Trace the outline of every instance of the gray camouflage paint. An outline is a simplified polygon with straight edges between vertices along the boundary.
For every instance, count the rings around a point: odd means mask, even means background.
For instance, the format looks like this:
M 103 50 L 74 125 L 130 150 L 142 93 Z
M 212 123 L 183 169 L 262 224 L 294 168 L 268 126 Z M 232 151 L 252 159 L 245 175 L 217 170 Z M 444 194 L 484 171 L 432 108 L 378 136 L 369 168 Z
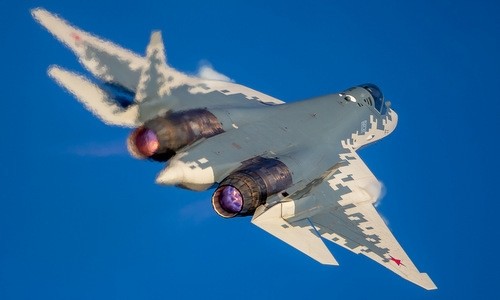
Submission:
M 276 99 L 236 84 L 207 81 L 187 76 L 167 66 L 160 33 L 153 33 L 145 59 L 108 42 L 103 41 L 69 25 L 64 21 L 42 9 L 34 9 L 32 15 L 78 55 L 82 64 L 99 79 L 135 92 L 135 104 L 138 108 L 137 122 L 126 123 L 141 124 L 168 111 L 183 111 L 193 109 L 206 109 L 218 118 L 224 133 L 188 145 L 179 151 L 170 162 L 181 162 L 193 170 L 210 170 L 213 174 L 212 182 L 190 184 L 189 177 L 184 176 L 181 186 L 201 190 L 221 181 L 248 160 L 257 157 L 277 159 L 285 164 L 291 172 L 293 183 L 287 190 L 277 194 L 267 200 L 267 206 L 290 202 L 295 202 L 295 209 L 289 216 L 283 216 L 291 226 L 306 226 L 304 220 L 309 219 L 321 235 L 357 253 L 375 254 L 385 262 L 390 261 L 389 250 L 382 246 L 382 239 L 369 224 L 369 217 L 355 209 L 366 204 L 367 199 L 358 201 L 350 199 L 349 195 L 361 195 L 356 177 L 352 168 L 358 159 L 354 151 L 385 136 L 394 130 L 397 123 L 397 115 L 389 107 L 383 116 L 371 104 L 375 102 L 369 91 L 360 87 L 351 88 L 342 93 L 319 97 L 295 103 L 285 104 Z M 435 288 L 431 280 L 422 273 L 416 273 L 425 277 L 409 279 L 428 288 Z M 68 77 L 60 77 L 62 86 Z M 71 39 L 64 34 L 71 34 Z

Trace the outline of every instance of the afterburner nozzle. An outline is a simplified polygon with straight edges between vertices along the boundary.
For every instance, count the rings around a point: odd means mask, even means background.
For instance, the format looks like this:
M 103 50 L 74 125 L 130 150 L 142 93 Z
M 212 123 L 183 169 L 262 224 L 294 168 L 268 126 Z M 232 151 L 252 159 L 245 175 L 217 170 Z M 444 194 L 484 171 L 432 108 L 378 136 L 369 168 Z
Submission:
M 217 188 L 212 197 L 212 204 L 214 209 L 219 215 L 223 217 L 230 218 L 235 216 L 240 213 L 243 208 L 243 197 L 238 189 L 230 185 L 222 186 Z
M 144 127 L 140 127 L 135 130 L 132 133 L 129 137 L 127 143 L 129 151 L 134 157 L 139 158 L 148 158 L 154 155 L 159 148 L 160 144 L 158 137 L 154 131 L 148 128 Z

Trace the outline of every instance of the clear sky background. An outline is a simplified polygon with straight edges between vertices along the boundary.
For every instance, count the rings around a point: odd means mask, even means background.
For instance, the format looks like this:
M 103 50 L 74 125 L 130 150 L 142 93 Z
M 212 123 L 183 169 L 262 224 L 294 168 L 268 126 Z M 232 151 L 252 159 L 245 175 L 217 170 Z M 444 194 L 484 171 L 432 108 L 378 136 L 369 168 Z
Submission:
M 2 134 L 0 154 L 0 299 L 472 299 L 499 299 L 498 251 L 499 239 L 498 153 L 500 66 L 499 1 L 191 1 L 108 1 L 46 1 L 0 1 Z M 378 83 L 399 115 L 399 126 L 391 136 L 361 151 L 361 156 L 388 190 L 379 208 L 391 229 L 419 269 L 428 272 L 440 289 L 428 292 L 404 280 L 369 259 L 328 243 L 340 266 L 329 267 L 321 265 L 251 224 L 250 218 L 222 219 L 213 212 L 210 203 L 211 192 L 198 193 L 154 185 L 154 179 L 163 164 L 135 160 L 128 156 L 124 142 L 130 130 L 105 126 L 46 76 L 50 63 L 83 73 L 74 55 L 32 19 L 28 9 L 39 6 L 53 11 L 77 26 L 143 54 L 152 29 L 162 29 L 170 64 L 184 72 L 195 73 L 204 60 L 235 81 L 288 102 L 339 91 L 364 82 Z

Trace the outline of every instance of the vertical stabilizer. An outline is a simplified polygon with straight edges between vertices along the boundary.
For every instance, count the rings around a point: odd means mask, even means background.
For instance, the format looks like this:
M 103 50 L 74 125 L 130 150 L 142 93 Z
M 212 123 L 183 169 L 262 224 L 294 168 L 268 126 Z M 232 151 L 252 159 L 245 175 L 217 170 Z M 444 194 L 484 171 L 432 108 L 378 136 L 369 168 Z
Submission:
M 146 51 L 146 62 L 143 67 L 137 88 L 135 102 L 144 102 L 162 98 L 165 95 L 169 94 L 170 91 L 168 74 L 165 74 L 167 69 L 163 67 L 166 65 L 166 58 L 165 51 L 160 31 L 153 31 L 149 44 Z

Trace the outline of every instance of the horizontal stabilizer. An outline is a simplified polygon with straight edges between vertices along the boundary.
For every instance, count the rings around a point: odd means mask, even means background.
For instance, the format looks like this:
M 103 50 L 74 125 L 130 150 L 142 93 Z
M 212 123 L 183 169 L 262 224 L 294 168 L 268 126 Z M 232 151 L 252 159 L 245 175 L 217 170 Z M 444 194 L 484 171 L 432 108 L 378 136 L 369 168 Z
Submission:
M 252 223 L 291 246 L 295 248 L 319 262 L 323 264 L 336 266 L 339 264 L 335 259 L 313 227 L 306 218 L 292 223 L 289 223 L 282 218 L 281 208 L 282 204 L 281 203 L 272 207 L 266 211 L 262 212 L 265 208 L 263 206 L 259 207 L 252 221 Z
M 85 77 L 63 69 L 57 66 L 51 66 L 48 71 L 49 76 L 53 78 L 59 85 L 65 88 L 75 96 L 86 108 L 107 124 L 128 127 L 134 127 L 138 125 L 137 120 L 138 110 L 136 105 L 132 105 L 125 109 L 118 105 L 116 102 L 109 98 L 108 94 L 96 85 L 85 78 Z

